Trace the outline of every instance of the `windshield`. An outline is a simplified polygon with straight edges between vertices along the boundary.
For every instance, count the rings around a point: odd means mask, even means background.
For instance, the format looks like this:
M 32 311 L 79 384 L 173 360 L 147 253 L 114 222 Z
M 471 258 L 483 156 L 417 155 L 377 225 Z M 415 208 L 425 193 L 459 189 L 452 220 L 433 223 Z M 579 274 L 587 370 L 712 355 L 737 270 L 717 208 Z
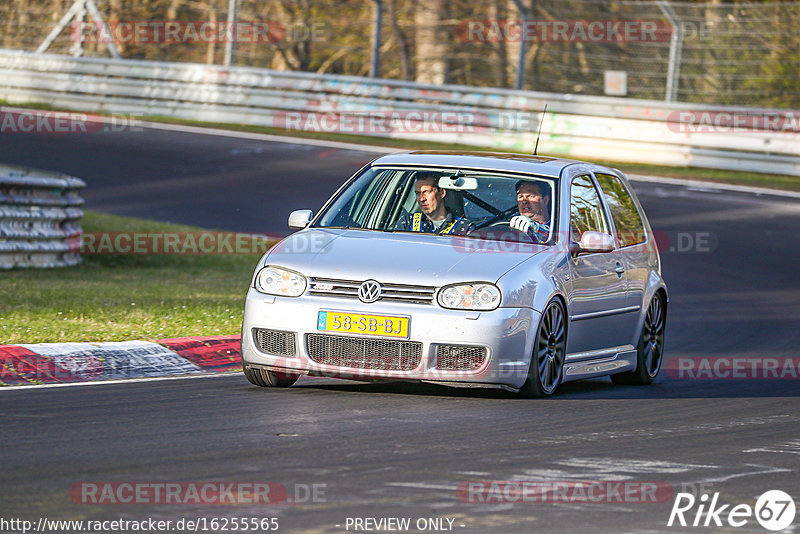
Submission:
M 551 222 L 557 220 L 555 212 L 557 188 L 554 179 L 529 175 L 523 176 L 484 171 L 393 166 L 389 167 L 370 167 L 352 181 L 322 213 L 314 227 L 351 228 L 389 232 L 406 232 L 436 234 L 444 236 L 462 236 L 552 244 L 556 232 Z

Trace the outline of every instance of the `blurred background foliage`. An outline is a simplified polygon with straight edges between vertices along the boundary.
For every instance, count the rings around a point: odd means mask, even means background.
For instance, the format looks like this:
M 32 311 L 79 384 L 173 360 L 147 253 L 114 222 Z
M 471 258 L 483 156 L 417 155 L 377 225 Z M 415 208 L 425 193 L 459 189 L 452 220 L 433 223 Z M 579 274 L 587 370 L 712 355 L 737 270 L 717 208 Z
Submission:
M 484 23 L 526 20 L 545 21 L 657 21 L 661 27 L 671 27 L 662 5 L 668 4 L 683 30 L 676 101 L 756 107 L 800 108 L 800 31 L 800 2 L 756 1 L 655 2 L 651 1 L 559 0 L 383 0 L 380 77 L 430 83 L 515 88 L 521 47 L 518 39 L 495 38 L 476 40 L 465 38 L 464 28 L 470 21 Z M 238 21 L 267 23 L 277 37 L 273 42 L 237 42 L 232 63 L 263 68 L 367 76 L 370 68 L 371 38 L 377 0 L 238 0 Z M 604 71 L 626 71 L 629 98 L 664 100 L 671 43 L 668 36 L 657 41 L 606 42 L 537 40 L 525 43 L 523 89 L 547 92 L 604 95 Z M 161 21 L 226 22 L 230 0 L 95 0 L 106 21 Z M 2 48 L 35 50 L 70 7 L 74 0 L 5 0 L 0 7 Z M 225 42 L 194 42 L 172 43 L 117 42 L 118 50 L 126 58 L 223 64 Z M 47 52 L 69 54 L 73 43 L 65 30 Z M 87 56 L 108 56 L 105 44 L 85 43 L 82 53 Z

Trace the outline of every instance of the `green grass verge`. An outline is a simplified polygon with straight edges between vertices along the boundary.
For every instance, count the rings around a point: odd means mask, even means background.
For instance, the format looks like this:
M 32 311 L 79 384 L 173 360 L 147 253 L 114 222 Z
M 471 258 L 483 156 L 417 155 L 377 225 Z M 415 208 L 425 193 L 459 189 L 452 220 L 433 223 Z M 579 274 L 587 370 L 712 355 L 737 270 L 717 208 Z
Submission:
M 800 177 L 783 175 L 711 169 L 695 167 L 681 167 L 623 162 L 608 160 L 593 160 L 593 162 L 620 169 L 627 174 L 637 174 L 678 178 L 797 191 L 800 191 Z M 313 139 L 336 141 L 411 150 L 416 149 L 465 150 L 467 151 L 486 150 L 498 150 L 495 148 L 458 144 L 454 144 L 343 134 L 316 132 L 306 132 L 240 124 L 220 123 L 187 120 L 159 116 L 139 117 L 147 121 L 268 134 Z M 38 109 L 53 110 L 51 105 L 40 103 L 13 104 L 14 106 Z M 541 153 L 547 154 L 546 146 L 540 145 Z
M 111 341 L 209 335 L 234 335 L 240 333 L 245 295 L 259 255 L 173 255 L 86 255 L 82 264 L 76 267 L 49 269 L 17 269 L 0 273 L 0 344 L 51 342 Z M 189 232 L 202 230 L 194 227 L 87 212 L 81 223 L 85 232 Z

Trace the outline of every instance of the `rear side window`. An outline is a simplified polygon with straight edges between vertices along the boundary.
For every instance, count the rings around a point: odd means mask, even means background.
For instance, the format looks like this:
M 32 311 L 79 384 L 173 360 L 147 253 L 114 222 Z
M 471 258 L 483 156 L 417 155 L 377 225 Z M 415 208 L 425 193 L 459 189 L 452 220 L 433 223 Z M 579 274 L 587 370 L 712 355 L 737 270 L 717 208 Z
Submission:
M 645 242 L 646 237 L 643 223 L 629 192 L 619 178 L 612 175 L 596 173 L 596 177 L 601 187 L 616 227 L 621 248 Z
M 585 231 L 596 231 L 610 233 L 601 205 L 598 193 L 593 182 L 589 176 L 579 176 L 573 180 L 571 188 L 571 212 L 570 216 L 571 222 L 572 240 L 578 241 Z

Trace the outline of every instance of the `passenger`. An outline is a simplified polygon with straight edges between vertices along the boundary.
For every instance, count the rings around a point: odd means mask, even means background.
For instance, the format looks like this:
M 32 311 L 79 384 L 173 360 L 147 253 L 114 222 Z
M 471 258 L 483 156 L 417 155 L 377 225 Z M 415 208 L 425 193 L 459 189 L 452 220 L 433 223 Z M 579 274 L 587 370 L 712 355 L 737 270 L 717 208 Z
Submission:
M 439 173 L 431 172 L 417 172 L 415 175 L 414 190 L 421 213 L 404 213 L 395 225 L 395 230 L 430 233 L 464 235 L 474 229 L 475 225 L 465 217 L 457 217 L 446 208 L 444 200 L 448 190 L 438 187 Z
M 549 239 L 550 231 L 550 202 L 551 198 L 548 185 L 540 182 L 521 180 L 516 183 L 515 189 L 517 193 L 518 213 L 510 219 L 509 225 L 513 228 L 525 233 L 535 241 L 541 243 L 545 242 Z

